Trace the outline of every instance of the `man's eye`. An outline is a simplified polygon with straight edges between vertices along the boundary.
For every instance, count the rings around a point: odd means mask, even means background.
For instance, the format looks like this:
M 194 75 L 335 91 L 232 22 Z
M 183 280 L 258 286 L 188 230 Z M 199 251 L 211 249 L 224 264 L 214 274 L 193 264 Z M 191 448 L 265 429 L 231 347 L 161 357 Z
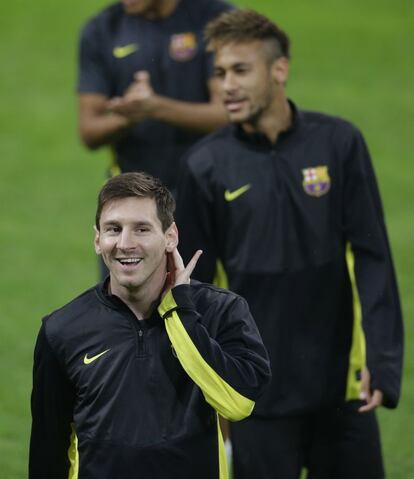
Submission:
M 112 233 L 119 233 L 121 230 L 121 228 L 116 226 L 109 226 L 105 228 L 105 232 Z

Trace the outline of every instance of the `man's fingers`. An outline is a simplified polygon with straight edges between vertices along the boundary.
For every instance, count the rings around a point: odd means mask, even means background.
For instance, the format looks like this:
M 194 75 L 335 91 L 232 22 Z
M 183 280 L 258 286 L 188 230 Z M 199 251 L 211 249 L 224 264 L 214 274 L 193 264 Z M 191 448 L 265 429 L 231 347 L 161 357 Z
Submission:
M 371 400 L 371 394 L 368 388 L 362 388 L 360 393 L 359 398 L 361 400 L 366 400 L 364 401 L 370 402 Z
M 181 256 L 176 247 L 172 252 L 168 254 L 171 260 L 170 265 L 170 272 L 174 274 L 174 287 L 183 284 L 190 284 L 190 276 L 193 271 L 202 252 L 201 249 L 197 251 L 189 262 L 187 266 L 185 267 Z
M 203 252 L 202 250 L 197 250 L 187 265 L 185 269 L 189 277 L 190 277 L 199 259 Z
M 172 254 L 173 259 L 175 268 L 177 271 L 181 271 L 185 270 L 185 267 L 181 256 L 179 253 L 177 248 L 175 247 L 171 254 Z
M 143 70 L 141 71 L 137 71 L 134 75 L 134 80 L 139 82 L 142 81 L 149 82 L 150 80 L 150 76 L 148 72 L 148 71 Z
M 383 393 L 379 390 L 374 390 L 374 391 L 370 397 L 370 398 L 366 405 L 360 407 L 358 410 L 360 413 L 367 412 L 373 410 L 382 405 L 383 399 Z
M 122 98 L 118 97 L 113 97 L 115 98 L 110 99 L 107 104 L 107 109 L 110 111 L 115 111 L 122 103 Z

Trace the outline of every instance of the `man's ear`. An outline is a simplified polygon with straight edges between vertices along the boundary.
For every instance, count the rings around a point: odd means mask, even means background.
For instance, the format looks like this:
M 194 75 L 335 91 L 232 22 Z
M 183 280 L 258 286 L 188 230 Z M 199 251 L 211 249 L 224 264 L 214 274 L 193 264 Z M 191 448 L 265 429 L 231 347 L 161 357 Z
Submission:
M 96 254 L 99 255 L 101 254 L 101 250 L 99 241 L 100 237 L 100 232 L 97 228 L 95 224 L 94 226 L 94 230 L 95 234 L 94 239 L 94 245 Z
M 277 83 L 281 85 L 285 85 L 288 79 L 289 73 L 289 59 L 283 56 L 276 59 L 273 63 L 271 68 L 272 70 L 272 76 Z
M 178 243 L 178 230 L 175 222 L 174 221 L 166 231 L 165 233 L 166 243 L 166 251 L 170 253 L 171 252 L 177 247 Z

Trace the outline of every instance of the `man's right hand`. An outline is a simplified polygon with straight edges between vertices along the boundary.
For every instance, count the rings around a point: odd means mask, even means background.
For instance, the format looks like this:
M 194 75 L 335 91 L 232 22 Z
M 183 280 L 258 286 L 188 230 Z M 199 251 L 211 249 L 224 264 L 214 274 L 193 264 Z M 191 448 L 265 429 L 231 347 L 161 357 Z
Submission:
M 134 81 L 128 88 L 122 97 L 116 97 L 108 101 L 108 110 L 117 114 L 124 116 L 131 124 L 134 123 L 140 122 L 151 117 L 157 106 L 157 96 L 155 95 L 150 82 L 150 77 L 147 71 L 138 71 L 134 76 Z

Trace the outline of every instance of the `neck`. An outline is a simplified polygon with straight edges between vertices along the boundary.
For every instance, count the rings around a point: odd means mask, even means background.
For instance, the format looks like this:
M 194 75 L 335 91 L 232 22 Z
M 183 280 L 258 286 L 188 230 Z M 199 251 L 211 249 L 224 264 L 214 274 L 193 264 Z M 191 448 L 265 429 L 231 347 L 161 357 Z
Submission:
M 111 280 L 109 286 L 111 293 L 119 297 L 134 313 L 138 320 L 146 319 L 150 317 L 158 305 L 160 300 L 161 293 L 165 284 L 166 276 L 166 269 L 160 272 L 156 272 L 154 277 L 144 285 L 133 288 L 125 287 L 116 283 Z
M 153 19 L 158 18 L 164 18 L 169 16 L 173 13 L 177 6 L 180 0 L 159 0 L 154 6 L 147 14 L 147 18 Z
M 262 111 L 261 115 L 254 121 L 242 124 L 243 129 L 248 133 L 260 133 L 265 135 L 271 143 L 276 143 L 278 137 L 280 133 L 289 129 L 292 123 L 292 112 L 290 106 L 286 97 L 282 91 L 276 93 L 276 94 L 274 99 L 266 110 Z

